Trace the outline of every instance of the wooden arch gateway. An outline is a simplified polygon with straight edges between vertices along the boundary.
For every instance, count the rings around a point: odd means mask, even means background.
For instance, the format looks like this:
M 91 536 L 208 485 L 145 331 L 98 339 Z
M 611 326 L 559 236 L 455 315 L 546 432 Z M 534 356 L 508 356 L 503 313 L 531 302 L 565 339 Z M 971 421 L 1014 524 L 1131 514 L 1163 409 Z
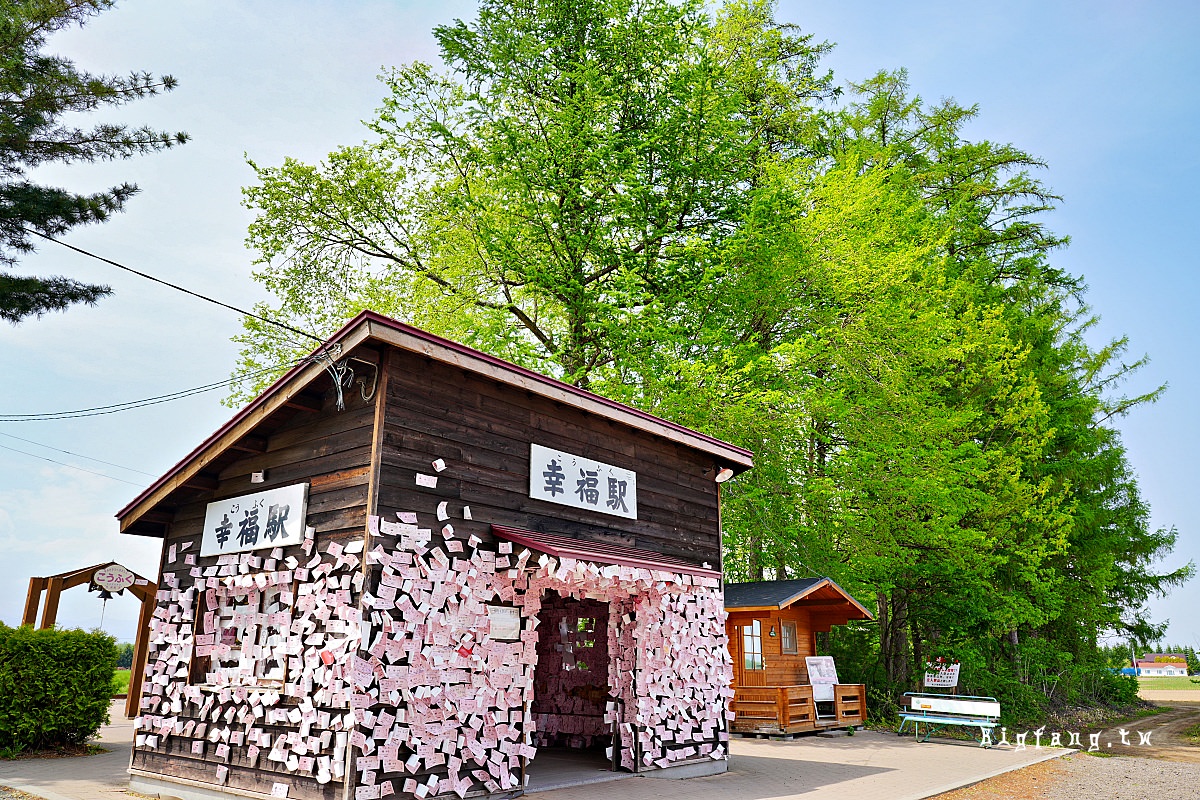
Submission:
M 118 593 L 127 588 L 141 603 L 125 711 L 127 717 L 134 717 L 138 710 L 147 649 L 150 622 L 155 606 L 157 584 L 129 570 L 116 562 L 108 562 L 47 577 L 31 577 L 21 624 L 46 629 L 55 626 L 61 593 L 65 590 L 83 584 L 95 584 L 98 588 Z M 37 623 L 39 606 L 42 606 L 41 623 Z M 44 606 L 40 597 L 46 593 Z

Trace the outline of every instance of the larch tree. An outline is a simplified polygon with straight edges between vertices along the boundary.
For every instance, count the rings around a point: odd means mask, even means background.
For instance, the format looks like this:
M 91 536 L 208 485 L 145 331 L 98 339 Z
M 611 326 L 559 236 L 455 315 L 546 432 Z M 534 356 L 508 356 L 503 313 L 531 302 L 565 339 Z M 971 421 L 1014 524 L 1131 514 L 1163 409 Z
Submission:
M 84 129 L 62 122 L 63 115 L 94 111 L 174 89 L 176 79 L 137 71 L 128 76 L 95 75 L 78 69 L 70 59 L 44 52 L 47 38 L 58 30 L 87 23 L 88 19 L 113 6 L 115 0 L 25 0 L 4 3 L 0 11 L 0 318 L 15 324 L 28 317 L 61 310 L 79 302 L 92 304 L 112 291 L 107 286 L 87 284 L 61 276 L 39 277 L 14 275 L 10 271 L 22 255 L 34 251 L 37 235 L 58 236 L 79 225 L 102 222 L 121 210 L 139 188 L 129 182 L 90 194 L 35 183 L 27 179 L 28 171 L 43 164 L 120 159 L 169 148 L 187 141 L 187 135 L 107 123 Z

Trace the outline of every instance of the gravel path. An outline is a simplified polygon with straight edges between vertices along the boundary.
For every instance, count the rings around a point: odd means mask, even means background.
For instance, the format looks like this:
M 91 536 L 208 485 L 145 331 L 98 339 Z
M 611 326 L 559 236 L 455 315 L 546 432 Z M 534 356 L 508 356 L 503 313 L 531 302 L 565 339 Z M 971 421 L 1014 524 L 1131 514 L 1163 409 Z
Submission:
M 1200 705 L 1194 704 L 1196 693 L 1191 693 L 1190 703 L 1172 703 L 1169 711 L 1108 728 L 1101 732 L 1102 757 L 1080 753 L 1011 772 L 966 788 L 938 796 L 937 800 L 1126 800 L 1130 798 L 1200 798 L 1200 747 L 1183 738 L 1181 733 L 1200 722 Z M 1151 746 L 1137 746 L 1139 730 L 1150 733 Z M 1131 747 L 1120 746 L 1121 729 L 1127 730 Z
M 1200 794 L 1200 764 L 1171 762 L 1158 759 L 1123 757 L 1100 758 L 1079 754 L 1058 760 L 1058 779 L 1049 785 L 1043 797 L 1050 800 L 1126 800 L 1131 797 L 1194 798 Z

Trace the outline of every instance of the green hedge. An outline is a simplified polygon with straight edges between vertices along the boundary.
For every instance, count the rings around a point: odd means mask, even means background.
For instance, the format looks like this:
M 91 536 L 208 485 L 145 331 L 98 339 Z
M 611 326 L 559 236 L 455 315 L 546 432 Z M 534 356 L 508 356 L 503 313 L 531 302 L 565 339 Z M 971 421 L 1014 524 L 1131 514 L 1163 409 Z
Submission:
M 81 744 L 107 722 L 118 650 L 114 638 L 101 632 L 90 633 L 79 630 L 35 630 L 28 626 L 12 628 L 0 623 L 0 749 L 10 752 L 70 744 Z

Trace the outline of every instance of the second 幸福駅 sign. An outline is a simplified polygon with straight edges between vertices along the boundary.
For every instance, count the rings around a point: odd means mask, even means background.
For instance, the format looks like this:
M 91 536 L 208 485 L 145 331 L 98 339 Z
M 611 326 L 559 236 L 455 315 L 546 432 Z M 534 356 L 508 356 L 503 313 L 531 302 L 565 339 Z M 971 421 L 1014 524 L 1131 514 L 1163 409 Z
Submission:
M 637 472 L 531 443 L 530 472 L 530 498 L 637 520 Z
M 200 555 L 206 556 L 245 552 L 258 549 L 301 544 L 304 538 L 308 488 L 306 482 L 212 502 L 207 505 Z

